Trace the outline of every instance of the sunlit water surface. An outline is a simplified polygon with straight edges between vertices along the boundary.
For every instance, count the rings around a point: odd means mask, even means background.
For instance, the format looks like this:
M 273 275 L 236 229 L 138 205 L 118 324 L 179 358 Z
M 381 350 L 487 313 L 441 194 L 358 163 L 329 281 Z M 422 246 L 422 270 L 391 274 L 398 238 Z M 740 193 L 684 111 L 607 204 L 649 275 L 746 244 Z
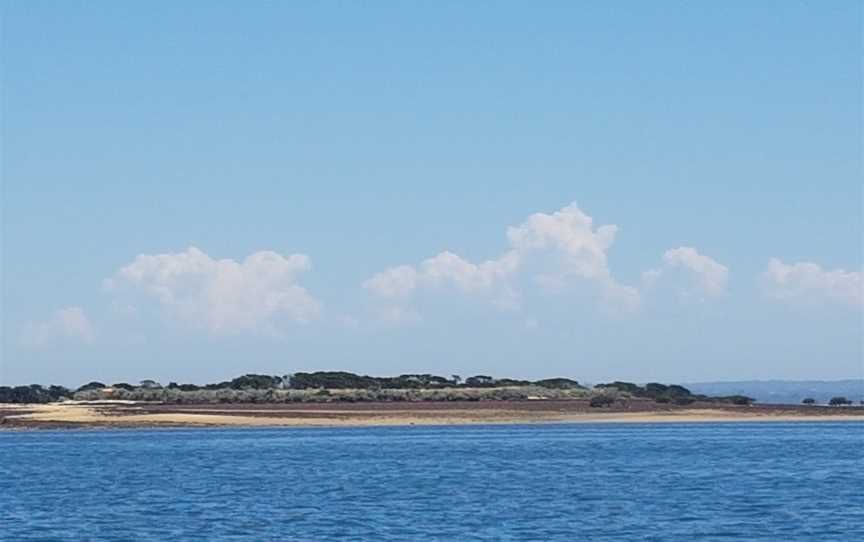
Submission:
M 250 430 L 181 430 L 0 432 L 0 539 L 7 540 L 457 540 L 864 540 L 864 423 L 753 423 L 749 424 L 615 424 Z

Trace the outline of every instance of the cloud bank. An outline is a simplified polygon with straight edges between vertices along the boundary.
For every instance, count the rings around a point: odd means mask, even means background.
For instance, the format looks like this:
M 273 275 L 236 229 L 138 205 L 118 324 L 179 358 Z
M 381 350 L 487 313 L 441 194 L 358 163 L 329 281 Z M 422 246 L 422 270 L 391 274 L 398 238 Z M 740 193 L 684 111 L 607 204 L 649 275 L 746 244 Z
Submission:
M 401 265 L 384 270 L 364 282 L 363 286 L 375 295 L 389 300 L 406 299 L 417 290 L 423 288 L 450 287 L 467 294 L 480 294 L 489 296 L 496 305 L 505 308 L 517 308 L 520 296 L 512 279 L 540 254 L 555 255 L 556 267 L 535 277 L 535 283 L 563 285 L 573 280 L 586 280 L 598 288 L 607 307 L 631 313 L 639 308 L 640 294 L 635 288 L 617 283 L 608 267 L 607 254 L 619 229 L 614 225 L 606 225 L 595 228 L 592 219 L 574 203 L 550 214 L 536 213 L 530 216 L 521 225 L 509 227 L 506 232 L 510 248 L 496 259 L 475 263 L 449 251 L 444 251 L 423 261 L 417 266 Z
M 183 252 L 152 255 L 144 254 L 137 256 L 134 261 L 120 269 L 105 285 L 108 290 L 118 294 L 127 291 L 139 292 L 155 300 L 173 316 L 215 334 L 228 334 L 247 331 L 275 333 L 286 323 L 304 323 L 319 318 L 322 305 L 297 283 L 297 276 L 311 269 L 309 258 L 302 254 L 282 255 L 269 251 L 262 251 L 251 254 L 241 262 L 229 259 L 216 260 L 197 248 L 191 247 Z
M 856 307 L 864 307 L 864 272 L 852 272 L 841 269 L 827 270 L 812 262 L 799 262 L 785 265 L 780 259 L 773 258 L 769 261 L 768 268 L 762 275 L 763 285 L 768 296 L 779 300 L 811 302 L 827 302 Z
M 721 295 L 725 292 L 728 281 L 729 271 L 727 267 L 709 257 L 699 253 L 694 247 L 683 247 L 667 250 L 662 257 L 662 267 L 644 272 L 643 277 L 648 284 L 653 283 L 660 279 L 668 270 L 677 268 L 684 269 L 693 276 L 698 290 L 702 294 L 708 297 L 716 297 Z
M 418 292 L 448 290 L 483 300 L 505 311 L 519 310 L 524 294 L 534 289 L 547 295 L 578 291 L 598 298 L 601 309 L 618 313 L 637 313 L 642 303 L 641 291 L 616 280 L 609 266 L 608 255 L 618 233 L 617 225 L 598 225 L 574 203 L 553 212 L 531 214 L 520 224 L 506 228 L 507 247 L 497 258 L 476 262 L 447 250 L 414 264 L 404 264 L 384 269 L 361 284 L 377 300 L 368 314 L 370 323 L 417 324 L 424 320 L 414 305 Z M 298 279 L 311 269 L 310 258 L 303 254 L 282 255 L 272 251 L 254 252 L 241 261 L 214 258 L 194 246 L 178 253 L 140 254 L 103 282 L 111 296 L 112 313 L 138 319 L 142 308 L 156 304 L 161 315 L 216 335 L 247 333 L 281 334 L 288 326 L 310 322 L 322 318 L 322 303 L 301 286 Z M 785 263 L 774 257 L 760 277 L 767 296 L 778 300 L 817 302 L 864 308 L 864 275 L 861 271 L 827 270 L 812 262 Z M 643 284 L 649 285 L 674 273 L 691 277 L 692 291 L 707 299 L 725 295 L 729 280 L 729 268 L 692 247 L 682 246 L 663 252 L 660 267 L 643 272 Z M 32 348 L 70 342 L 89 343 L 96 339 L 94 326 L 83 309 L 75 306 L 58 309 L 46 321 L 24 325 L 21 343 Z M 357 328 L 364 319 L 354 315 L 341 317 L 345 327 Z M 527 328 L 538 327 L 533 314 L 525 320 Z

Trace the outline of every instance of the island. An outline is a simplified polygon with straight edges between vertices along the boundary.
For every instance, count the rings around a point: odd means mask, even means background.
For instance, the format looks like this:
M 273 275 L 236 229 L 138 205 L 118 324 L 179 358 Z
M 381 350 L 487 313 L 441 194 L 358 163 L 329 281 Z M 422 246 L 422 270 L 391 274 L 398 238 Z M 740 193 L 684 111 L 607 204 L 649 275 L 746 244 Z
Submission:
M 376 377 L 341 371 L 323 371 L 275 375 L 247 374 L 228 381 L 203 385 L 170 383 L 164 386 L 153 380 L 144 380 L 135 385 L 121 382 L 112 384 L 92 381 L 73 390 L 62 386 L 0 386 L 0 429 L 121 428 L 206 426 L 213 427 L 287 427 L 392 426 L 525 423 L 631 422 L 818 421 L 864 421 L 864 405 L 840 396 L 821 406 L 808 397 L 799 404 L 760 404 L 743 395 L 713 396 L 693 393 L 682 385 L 655 383 L 639 384 L 617 381 L 588 386 L 569 378 L 558 377 L 533 381 L 477 375 L 462 379 L 459 375 L 405 374 L 393 377 Z

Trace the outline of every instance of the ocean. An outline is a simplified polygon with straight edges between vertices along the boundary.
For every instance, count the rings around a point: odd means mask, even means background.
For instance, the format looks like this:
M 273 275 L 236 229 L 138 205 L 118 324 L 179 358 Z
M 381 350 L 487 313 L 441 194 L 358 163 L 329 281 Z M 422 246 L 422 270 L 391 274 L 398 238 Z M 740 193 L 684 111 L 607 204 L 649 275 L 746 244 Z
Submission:
M 567 540 L 784 540 L 864 541 L 864 424 L 852 422 L 788 423 L 658 424 L 598 424 L 300 429 L 194 429 L 0 432 L 0 539 L 12 541 L 156 540 L 258 541 L 273 540 Z

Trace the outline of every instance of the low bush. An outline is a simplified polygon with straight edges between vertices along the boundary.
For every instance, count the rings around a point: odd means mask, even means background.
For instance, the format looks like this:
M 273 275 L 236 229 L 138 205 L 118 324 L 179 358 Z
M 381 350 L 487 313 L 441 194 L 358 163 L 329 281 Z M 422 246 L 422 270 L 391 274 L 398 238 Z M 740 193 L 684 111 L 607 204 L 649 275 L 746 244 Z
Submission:
M 616 402 L 616 398 L 610 395 L 600 394 L 602 395 L 597 395 L 591 398 L 589 403 L 590 407 L 595 408 L 600 408 L 607 407 L 612 405 Z
M 192 404 L 223 403 L 282 403 L 305 402 L 385 402 L 456 401 L 499 401 L 537 399 L 562 400 L 584 398 L 590 393 L 583 389 L 550 389 L 532 385 L 513 387 L 414 389 L 251 389 L 236 390 L 228 388 L 185 391 L 179 387 L 154 389 L 137 388 L 133 390 L 115 388 L 108 393 L 101 389 L 93 389 L 74 393 L 74 399 L 88 401 L 110 399 Z

